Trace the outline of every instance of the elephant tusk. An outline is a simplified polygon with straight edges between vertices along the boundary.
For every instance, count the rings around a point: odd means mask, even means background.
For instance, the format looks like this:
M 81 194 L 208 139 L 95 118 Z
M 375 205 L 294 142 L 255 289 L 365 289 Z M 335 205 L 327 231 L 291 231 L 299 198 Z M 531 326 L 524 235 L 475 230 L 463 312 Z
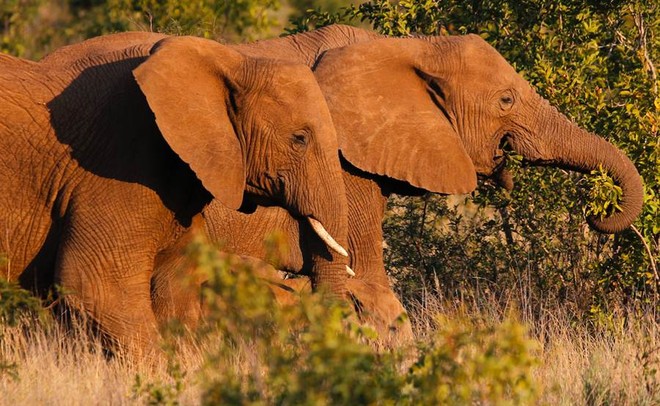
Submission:
M 346 272 L 347 272 L 349 276 L 354 277 L 356 276 L 355 272 L 348 266 L 346 266 Z
M 327 231 L 321 223 L 317 220 L 310 217 L 307 217 L 311 226 L 316 233 L 325 243 L 329 248 L 337 253 L 342 256 L 348 257 L 347 251 L 338 243 L 334 239 Z

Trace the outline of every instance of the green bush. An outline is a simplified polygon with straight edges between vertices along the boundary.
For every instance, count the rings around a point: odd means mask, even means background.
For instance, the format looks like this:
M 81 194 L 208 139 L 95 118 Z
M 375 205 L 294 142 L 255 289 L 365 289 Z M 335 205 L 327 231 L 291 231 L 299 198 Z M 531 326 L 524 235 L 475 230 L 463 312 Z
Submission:
M 43 312 L 40 301 L 29 292 L 21 288 L 15 283 L 9 282 L 0 276 L 0 340 L 3 340 L 4 331 L 7 326 L 13 327 L 17 326 L 20 321 L 27 317 L 33 318 L 36 314 L 38 318 L 43 316 Z M 4 373 L 14 379 L 18 379 L 17 366 L 15 363 L 7 362 L 0 358 L 0 378 Z M 4 259 L 0 256 L 0 267 Z
M 438 318 L 434 335 L 412 347 L 393 350 L 378 349 L 376 333 L 356 323 L 352 314 L 343 303 L 331 300 L 321 295 L 301 295 L 297 303 L 284 307 L 277 305 L 267 285 L 240 258 L 222 255 L 211 246 L 198 242 L 192 246 L 191 253 L 198 261 L 199 271 L 210 277 L 202 292 L 208 311 L 207 324 L 200 330 L 201 338 L 211 347 L 201 379 L 205 388 L 202 399 L 203 404 L 285 404 L 308 405 L 337 404 L 441 404 L 485 402 L 491 404 L 524 404 L 535 400 L 537 389 L 532 373 L 535 362 L 535 343 L 529 339 L 520 324 L 513 319 L 494 325 L 471 319 L 453 321 Z
M 30 292 L 21 288 L 17 283 L 8 281 L 0 276 L 0 334 L 2 331 L 3 326 L 15 326 L 22 317 L 28 315 L 41 315 L 43 310 L 39 299 Z
M 452 320 L 439 316 L 437 320 L 437 329 L 432 337 L 419 348 L 421 356 L 408 373 L 408 384 L 414 389 L 413 404 L 474 404 L 533 404 L 537 396 L 537 385 L 530 372 L 538 362 L 533 354 L 537 345 L 526 337 L 524 328 L 512 318 L 494 326 L 489 326 L 474 320 Z

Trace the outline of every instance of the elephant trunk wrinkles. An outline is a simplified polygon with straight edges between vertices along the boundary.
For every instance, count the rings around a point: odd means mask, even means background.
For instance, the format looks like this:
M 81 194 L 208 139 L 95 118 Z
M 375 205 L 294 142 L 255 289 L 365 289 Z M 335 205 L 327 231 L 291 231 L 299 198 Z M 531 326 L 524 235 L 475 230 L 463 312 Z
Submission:
M 339 160 L 335 162 L 317 162 L 318 167 L 312 171 L 322 174 L 316 183 L 310 182 L 310 189 L 301 195 L 306 196 L 313 196 L 313 199 L 301 199 L 304 203 L 301 211 L 307 218 L 306 224 L 302 225 L 306 230 L 305 234 L 309 251 L 304 259 L 306 271 L 311 271 L 313 289 L 326 289 L 334 296 L 341 298 L 346 297 L 348 274 L 346 268 L 348 264 L 348 220 L 348 210 Z M 336 145 L 331 146 L 337 150 Z
M 607 233 L 614 233 L 622 231 L 631 225 L 641 211 L 643 200 L 643 189 L 641 177 L 634 165 L 625 154 L 613 145 L 602 138 L 580 128 L 569 120 L 562 114 L 545 102 L 539 121 L 533 130 L 539 137 L 538 144 L 521 142 L 513 137 L 511 141 L 513 148 L 524 156 L 526 160 L 543 164 L 555 165 L 584 173 L 588 173 L 601 165 L 622 189 L 621 210 L 605 218 L 591 216 L 586 219 L 591 227 L 600 232 Z
M 310 248 L 310 257 L 305 259 L 306 264 L 308 260 L 311 267 L 312 284 L 315 290 L 319 289 L 325 289 L 332 295 L 339 298 L 345 298 L 347 293 L 347 288 L 346 284 L 349 276 L 347 272 L 348 258 L 343 248 L 348 246 L 347 242 L 346 225 L 347 214 L 342 213 L 343 219 L 338 218 L 337 221 L 326 223 L 329 230 L 335 230 L 328 233 L 337 239 L 337 244 L 344 252 L 339 253 L 331 248 L 332 246 L 319 237 L 318 233 L 314 232 L 310 222 L 309 224 L 311 233 L 307 243 Z

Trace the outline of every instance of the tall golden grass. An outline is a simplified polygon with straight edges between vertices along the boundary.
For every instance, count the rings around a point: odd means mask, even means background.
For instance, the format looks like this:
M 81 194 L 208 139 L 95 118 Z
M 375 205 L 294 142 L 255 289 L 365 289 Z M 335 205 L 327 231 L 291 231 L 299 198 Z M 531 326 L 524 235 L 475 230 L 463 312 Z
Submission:
M 147 367 L 130 360 L 107 359 L 99 342 L 88 337 L 80 328 L 66 331 L 54 324 L 36 325 L 27 319 L 13 327 L 4 327 L 0 341 L 0 363 L 16 365 L 14 369 L 5 368 L 0 375 L 0 405 L 78 405 L 101 404 L 123 405 L 142 404 L 165 404 L 175 401 L 185 405 L 201 404 L 204 389 L 202 372 L 206 352 L 211 350 L 208 344 L 194 344 L 190 341 L 180 343 L 174 359 L 179 369 L 175 375 L 166 363 Z M 660 403 L 660 332 L 657 321 L 647 315 L 631 318 L 613 317 L 600 325 L 576 324 L 570 316 L 560 308 L 555 308 L 534 319 L 524 313 L 516 316 L 526 326 L 530 337 L 539 344 L 535 355 L 539 360 L 533 374 L 541 404 L 562 405 L 652 405 Z M 512 317 L 514 305 L 501 306 L 493 301 L 478 309 L 470 303 L 449 303 L 430 297 L 425 302 L 414 305 L 410 312 L 418 340 L 432 340 L 438 314 L 446 321 L 459 321 L 467 319 L 488 325 L 497 325 Z M 246 369 L 249 362 L 243 354 L 220 368 Z
M 411 311 L 416 333 L 429 336 L 434 328 L 429 321 L 437 314 L 449 315 L 451 319 L 471 318 L 490 324 L 501 323 L 513 313 L 526 326 L 528 333 L 539 345 L 538 358 L 539 363 L 533 372 L 541 394 L 539 404 L 557 405 L 660 405 L 660 331 L 658 321 L 653 314 L 615 315 L 597 322 L 578 321 L 569 311 L 555 303 L 548 304 L 541 312 L 521 312 L 515 302 L 504 304 L 489 297 L 477 306 L 474 301 L 447 302 L 428 296 L 424 303 L 417 303 Z

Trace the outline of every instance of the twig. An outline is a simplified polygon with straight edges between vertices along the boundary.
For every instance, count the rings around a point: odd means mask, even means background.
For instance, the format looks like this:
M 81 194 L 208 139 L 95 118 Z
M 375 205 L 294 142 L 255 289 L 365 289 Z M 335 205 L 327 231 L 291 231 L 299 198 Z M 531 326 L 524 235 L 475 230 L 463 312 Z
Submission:
M 635 13 L 631 8 L 631 13 L 632 13 L 634 22 L 637 28 L 639 36 L 639 48 L 642 53 L 644 58 L 645 66 L 648 70 L 650 75 L 653 82 L 653 93 L 657 95 L 658 93 L 657 72 L 655 67 L 649 55 L 647 46 L 646 29 L 644 22 L 642 13 Z
M 422 247 L 420 245 L 419 241 L 423 241 L 424 235 L 424 230 L 427 213 L 428 201 L 429 197 L 427 196 L 423 197 L 424 202 L 422 216 L 420 222 L 419 234 L 417 239 L 415 241 L 415 247 L 418 253 L 419 259 L 421 264 L 424 269 L 426 269 L 426 262 L 424 258 Z
M 506 242 L 508 246 L 513 246 L 514 242 L 512 234 L 512 228 L 510 223 L 510 219 L 507 207 L 506 206 L 501 206 L 497 208 L 499 212 L 502 219 L 503 230 L 505 234 Z
M 655 295 L 657 300 L 658 290 L 658 286 L 660 282 L 660 277 L 659 277 L 657 269 L 652 250 L 639 230 L 633 225 L 630 225 L 631 228 L 640 239 L 642 242 L 649 257 L 650 263 L 653 273 L 655 281 Z

